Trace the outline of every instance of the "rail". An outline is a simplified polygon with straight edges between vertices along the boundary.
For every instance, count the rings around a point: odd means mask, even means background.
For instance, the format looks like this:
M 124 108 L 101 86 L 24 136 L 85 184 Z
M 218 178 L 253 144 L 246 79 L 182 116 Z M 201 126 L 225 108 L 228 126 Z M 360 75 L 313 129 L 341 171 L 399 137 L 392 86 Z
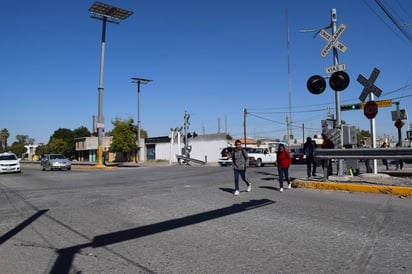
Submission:
M 188 157 L 184 155 L 176 155 L 177 160 L 179 165 L 183 165 L 181 164 L 183 163 L 187 165 L 190 165 L 189 162 L 193 162 L 198 164 L 205 165 L 207 162 L 207 160 L 205 156 L 205 161 L 200 160 Z

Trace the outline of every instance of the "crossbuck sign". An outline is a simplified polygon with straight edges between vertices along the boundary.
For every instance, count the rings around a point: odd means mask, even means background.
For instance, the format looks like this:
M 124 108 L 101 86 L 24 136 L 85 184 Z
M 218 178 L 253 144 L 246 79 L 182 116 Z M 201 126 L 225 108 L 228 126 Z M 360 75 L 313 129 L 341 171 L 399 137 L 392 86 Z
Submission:
M 329 34 L 325 29 L 322 29 L 319 34 L 321 37 L 327 41 L 327 43 L 323 49 L 321 51 L 320 56 L 325 57 L 333 47 L 342 52 L 343 53 L 345 53 L 347 49 L 347 46 L 338 40 L 346 28 L 346 24 L 341 24 L 340 26 L 333 35 Z
M 382 91 L 381 89 L 374 85 L 374 83 L 376 80 L 380 72 L 381 71 L 376 68 L 374 68 L 368 80 L 365 77 L 360 74 L 358 76 L 357 81 L 364 86 L 364 88 L 359 98 L 362 102 L 364 102 L 368 94 L 371 93 L 375 94 L 378 98 L 381 95 Z

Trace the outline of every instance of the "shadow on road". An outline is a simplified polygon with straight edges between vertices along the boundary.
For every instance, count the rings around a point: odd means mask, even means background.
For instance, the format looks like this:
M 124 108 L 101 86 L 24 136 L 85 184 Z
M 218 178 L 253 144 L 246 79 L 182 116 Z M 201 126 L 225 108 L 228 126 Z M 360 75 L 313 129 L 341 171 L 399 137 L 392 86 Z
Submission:
M 44 209 L 39 211 L 17 226 L 2 236 L 0 238 L 0 245 L 2 244 L 12 237 L 17 234 L 32 223 L 33 222 L 48 211 L 50 211 L 48 209 Z
M 234 204 L 231 206 L 205 212 L 184 217 L 161 222 L 153 224 L 125 230 L 99 235 L 95 237 L 91 242 L 79 245 L 68 247 L 57 251 L 58 256 L 50 272 L 53 274 L 62 274 L 69 273 L 75 256 L 81 249 L 89 247 L 97 248 L 147 236 L 203 222 L 250 210 L 273 204 L 274 201 L 267 199 L 260 199 L 258 200 L 252 200 L 238 204 Z M 150 273 L 154 272 L 140 265 L 139 267 Z

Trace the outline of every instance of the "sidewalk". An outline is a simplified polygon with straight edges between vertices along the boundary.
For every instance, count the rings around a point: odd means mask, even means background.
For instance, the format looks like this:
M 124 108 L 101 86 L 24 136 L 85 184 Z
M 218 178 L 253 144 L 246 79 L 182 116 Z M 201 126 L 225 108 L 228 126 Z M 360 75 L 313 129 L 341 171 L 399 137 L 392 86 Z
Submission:
M 363 192 L 387 194 L 397 195 L 401 197 L 412 197 L 412 168 L 407 167 L 402 170 L 395 170 L 381 171 L 377 174 L 367 173 L 361 174 L 358 176 L 351 176 L 347 175 L 341 176 L 329 176 L 328 181 L 324 181 L 322 177 L 316 177 L 312 179 L 295 179 L 293 183 L 295 187 L 332 190 L 337 190 L 353 192 Z

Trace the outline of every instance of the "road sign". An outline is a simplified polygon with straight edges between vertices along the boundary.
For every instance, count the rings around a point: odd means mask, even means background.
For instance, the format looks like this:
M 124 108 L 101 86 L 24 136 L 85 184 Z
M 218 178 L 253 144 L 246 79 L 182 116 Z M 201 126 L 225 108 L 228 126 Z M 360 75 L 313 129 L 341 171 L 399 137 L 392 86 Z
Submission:
M 375 101 L 376 105 L 377 103 L 378 108 L 385 107 L 391 107 L 392 105 L 392 101 L 390 98 L 389 100 L 385 100 Z M 367 103 L 363 102 L 361 104 L 361 108 L 364 109 L 366 104 Z
M 406 120 L 408 119 L 408 115 L 407 114 L 406 109 L 400 109 L 399 112 L 399 118 L 398 116 L 398 112 L 396 110 L 391 112 L 392 120 L 392 121 L 396 121 L 398 118 L 402 120 Z
M 360 73 L 357 79 L 358 82 L 364 86 L 364 88 L 359 98 L 362 102 L 364 102 L 368 94 L 371 93 L 375 94 L 378 98 L 381 94 L 382 90 L 375 86 L 374 83 L 376 80 L 380 72 L 377 68 L 374 68 L 369 78 L 370 79 L 367 79 L 363 76 Z
M 326 67 L 325 72 L 328 74 L 335 73 L 333 72 L 340 71 L 345 71 L 346 69 L 346 64 L 336 64 L 338 65 L 330 66 Z
M 321 51 L 320 56 L 325 57 L 333 47 L 342 52 L 343 53 L 345 53 L 347 49 L 347 46 L 338 40 L 346 28 L 346 24 L 341 24 L 340 26 L 333 35 L 331 35 L 324 29 L 322 29 L 319 33 L 321 37 L 327 41 L 327 43 L 323 49 Z
M 96 128 L 99 129 L 104 129 L 105 127 L 104 123 L 96 123 Z
M 378 106 L 375 101 L 370 101 L 366 103 L 364 109 L 364 114 L 368 119 L 372 119 L 375 118 L 378 112 Z
M 405 123 L 401 120 L 399 119 L 397 119 L 395 123 L 394 122 L 395 127 L 399 129 L 403 127 Z

